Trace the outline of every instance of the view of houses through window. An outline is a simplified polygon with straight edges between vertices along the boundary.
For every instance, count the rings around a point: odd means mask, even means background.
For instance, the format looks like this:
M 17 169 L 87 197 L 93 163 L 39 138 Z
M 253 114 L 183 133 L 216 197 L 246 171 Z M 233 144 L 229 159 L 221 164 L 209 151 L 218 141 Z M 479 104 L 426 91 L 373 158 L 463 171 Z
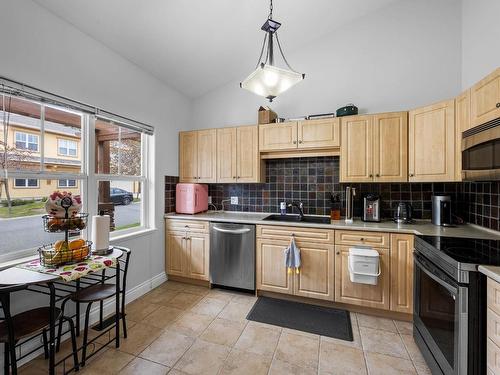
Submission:
M 0 94 L 0 236 L 2 240 L 0 254 L 37 247 L 50 241 L 54 236 L 43 232 L 41 216 L 45 213 L 44 207 L 47 197 L 55 190 L 68 191 L 75 195 L 82 195 L 85 211 L 93 213 L 104 211 L 112 217 L 111 231 L 119 231 L 144 226 L 142 212 L 143 186 L 147 179 L 143 166 L 144 147 L 143 142 L 145 135 L 96 116 L 54 106 L 45 105 L 19 97 Z M 95 150 L 87 150 L 86 146 L 90 137 L 94 137 Z M 97 189 L 89 188 L 89 184 L 97 184 Z M 90 163 L 95 160 L 95 168 L 90 168 Z M 19 233 L 29 233 L 29 236 L 20 236 Z M 97 191 L 96 196 L 90 196 L 92 191 Z

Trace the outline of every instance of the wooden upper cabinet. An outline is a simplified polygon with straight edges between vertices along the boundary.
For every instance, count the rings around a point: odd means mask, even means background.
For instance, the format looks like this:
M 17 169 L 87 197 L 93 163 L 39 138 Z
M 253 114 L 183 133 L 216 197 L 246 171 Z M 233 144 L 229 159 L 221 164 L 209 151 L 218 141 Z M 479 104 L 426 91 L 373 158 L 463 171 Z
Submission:
M 455 181 L 457 174 L 456 170 L 455 127 L 455 100 L 450 100 L 441 102 L 428 106 L 413 110 L 409 112 L 409 182 L 432 182 Z
M 221 129 L 217 129 L 217 181 L 220 183 L 227 183 L 236 182 L 237 172 L 237 133 L 236 128 L 223 128 Z
M 408 177 L 408 112 L 390 113 L 378 114 L 373 116 L 373 173 L 375 182 L 402 182 L 407 181 Z
M 471 127 L 483 124 L 489 121 L 500 117 L 500 68 L 497 68 L 495 71 L 480 81 L 471 88 Z
M 315 120 L 299 121 L 297 127 L 297 133 L 298 147 L 299 149 L 320 148 L 329 148 L 340 147 L 340 118 L 332 118 L 330 119 L 319 119 Z
M 340 182 L 373 182 L 372 161 L 372 146 L 373 116 L 365 116 L 351 116 L 342 118 L 341 123 L 341 134 L 342 142 L 340 162 Z
M 471 128 L 470 107 L 471 103 L 470 94 L 470 90 L 467 90 L 455 99 L 455 126 L 456 130 L 455 139 L 455 146 L 456 180 L 460 181 L 462 177 L 461 175 L 462 165 L 462 152 L 461 148 L 462 138 L 462 133 L 467 130 Z
M 259 125 L 259 151 L 269 151 L 292 150 L 297 149 L 297 122 L 284 122 L 286 123 L 269 124 Z
M 414 236 L 407 234 L 395 234 L 391 234 L 390 260 L 390 271 L 391 275 L 390 280 L 391 295 L 390 302 L 391 310 L 409 314 L 413 314 L 413 260 Z
M 258 126 L 245 126 L 236 128 L 236 133 L 237 155 L 236 160 L 237 182 L 244 183 L 261 182 L 261 162 L 259 156 L 259 151 Z
M 197 182 L 198 172 L 198 162 L 197 131 L 191 131 L 187 132 L 179 132 L 179 178 L 180 182 Z
M 217 170 L 216 159 L 217 161 L 217 136 L 216 129 L 211 129 L 209 130 L 203 130 L 197 131 L 198 163 L 198 175 L 197 182 L 204 183 L 215 183 L 217 180 L 216 176 Z

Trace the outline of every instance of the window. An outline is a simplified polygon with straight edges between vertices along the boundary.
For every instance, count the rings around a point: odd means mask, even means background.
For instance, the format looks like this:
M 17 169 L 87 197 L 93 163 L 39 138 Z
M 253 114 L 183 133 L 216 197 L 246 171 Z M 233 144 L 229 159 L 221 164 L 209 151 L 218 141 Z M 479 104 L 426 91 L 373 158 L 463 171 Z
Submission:
M 0 225 L 0 262 L 23 256 L 33 255 L 35 249 L 44 244 L 49 244 L 61 239 L 60 235 L 45 233 L 40 216 L 45 213 L 45 199 L 55 190 L 65 190 L 82 197 L 82 210 L 92 216 L 105 209 L 112 218 L 111 237 L 149 228 L 155 210 L 145 210 L 145 207 L 154 207 L 152 201 L 153 195 L 148 193 L 154 188 L 150 177 L 149 146 L 152 141 L 152 127 L 112 115 L 113 120 L 94 115 L 95 109 L 78 103 L 73 106 L 64 107 L 53 104 L 61 97 L 52 97 L 35 101 L 8 94 L 1 85 L 0 90 L 0 170 L 0 221 L 6 225 Z M 84 236 L 89 239 L 92 228 L 87 228 Z M 20 239 L 19 234 L 27 231 L 31 234 Z
M 14 180 L 14 184 L 15 188 L 38 188 L 39 186 L 39 184 L 38 179 L 26 178 L 17 178 Z
M 59 179 L 58 182 L 58 187 L 61 188 L 73 188 L 77 186 L 77 183 L 75 179 Z
M 39 136 L 33 134 L 21 132 L 16 132 L 15 135 L 15 145 L 17 149 L 25 150 L 29 150 L 34 152 L 38 152 Z
M 58 139 L 58 151 L 59 155 L 76 157 L 77 155 L 77 142 L 75 141 L 64 139 Z

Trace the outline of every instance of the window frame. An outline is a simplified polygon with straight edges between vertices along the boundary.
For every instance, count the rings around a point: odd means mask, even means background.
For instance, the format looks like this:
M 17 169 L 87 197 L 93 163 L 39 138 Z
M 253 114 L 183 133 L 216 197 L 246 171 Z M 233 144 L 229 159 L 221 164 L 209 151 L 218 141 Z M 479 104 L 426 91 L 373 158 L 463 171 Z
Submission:
M 78 180 L 74 179 L 64 178 L 56 180 L 58 181 L 57 184 L 58 188 L 75 189 L 79 188 L 78 187 Z M 75 181 L 75 185 L 73 186 L 71 186 L 69 185 L 69 181 Z M 61 185 L 60 182 L 62 181 L 66 181 L 66 185 Z
M 57 155 L 60 156 L 75 158 L 78 158 L 78 153 L 79 149 L 77 140 L 67 138 L 59 137 L 57 137 Z M 75 155 L 71 155 L 69 152 L 70 148 L 66 146 L 67 153 L 61 153 L 60 151 L 61 147 L 60 144 L 62 141 L 66 142 L 70 142 L 75 144 Z
M 38 153 L 40 152 L 40 135 L 29 132 L 18 130 L 14 130 L 14 144 L 16 149 L 22 150 L 26 150 Z M 36 150 L 32 150 L 29 148 L 29 144 L 35 144 L 34 142 L 29 142 L 29 136 L 31 136 L 36 137 Z M 24 135 L 25 137 L 25 141 L 21 141 L 17 141 L 17 136 L 20 135 Z M 24 142 L 25 146 L 25 148 L 21 148 L 17 146 L 17 142 Z
M 82 198 L 82 211 L 87 213 L 91 216 L 97 215 L 98 187 L 98 181 L 124 180 L 141 182 L 141 207 L 140 211 L 141 225 L 136 227 L 111 232 L 110 241 L 119 240 L 135 235 L 139 236 L 150 231 L 156 230 L 155 223 L 156 208 L 153 203 L 154 197 L 154 152 L 155 136 L 153 132 L 153 128 L 147 125 L 130 120 L 130 125 L 127 126 L 127 121 L 120 122 L 113 119 L 114 124 L 128 128 L 139 125 L 145 125 L 145 130 L 135 129 L 141 136 L 141 176 L 102 175 L 95 172 L 95 120 L 97 115 L 87 112 L 83 104 L 81 110 L 75 107 L 66 107 L 63 103 L 59 104 L 47 104 L 42 100 L 29 99 L 13 95 L 22 99 L 33 102 L 40 106 L 40 135 L 36 135 L 38 140 L 37 151 L 40 155 L 40 167 L 35 170 L 10 170 L 6 171 L 0 170 L 0 173 L 5 173 L 15 183 L 15 179 L 37 179 L 39 189 L 41 180 L 57 180 L 64 179 L 68 180 L 72 179 L 76 180 L 76 186 Z M 45 110 L 48 106 L 63 111 L 73 112 L 81 117 L 81 137 L 77 143 L 77 156 L 81 161 L 79 172 L 73 173 L 60 173 L 46 169 L 44 149 L 45 143 Z M 11 261 L 22 258 L 36 256 L 36 247 L 10 251 L 0 255 L 0 263 Z M 82 232 L 82 238 L 91 238 L 91 225 Z M 9 96 L 9 92 L 2 91 L 0 95 L 0 101 L 2 95 Z M 111 114 L 116 118 L 121 117 Z

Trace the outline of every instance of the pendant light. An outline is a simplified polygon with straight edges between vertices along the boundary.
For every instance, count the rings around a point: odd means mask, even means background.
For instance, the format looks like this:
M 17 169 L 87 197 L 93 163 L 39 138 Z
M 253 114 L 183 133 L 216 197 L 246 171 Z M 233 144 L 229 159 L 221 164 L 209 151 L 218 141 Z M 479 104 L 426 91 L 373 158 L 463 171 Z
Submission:
M 270 12 L 268 18 L 261 28 L 266 33 L 258 62 L 255 69 L 244 81 L 240 83 L 240 87 L 250 91 L 260 96 L 266 97 L 271 102 L 277 96 L 301 81 L 305 78 L 305 74 L 297 72 L 291 68 L 283 53 L 278 37 L 277 30 L 282 24 L 272 19 L 273 5 L 273 1 L 270 0 Z M 280 53 L 288 69 L 281 68 L 274 65 L 274 37 Z M 263 54 L 267 48 L 265 59 L 262 62 Z

